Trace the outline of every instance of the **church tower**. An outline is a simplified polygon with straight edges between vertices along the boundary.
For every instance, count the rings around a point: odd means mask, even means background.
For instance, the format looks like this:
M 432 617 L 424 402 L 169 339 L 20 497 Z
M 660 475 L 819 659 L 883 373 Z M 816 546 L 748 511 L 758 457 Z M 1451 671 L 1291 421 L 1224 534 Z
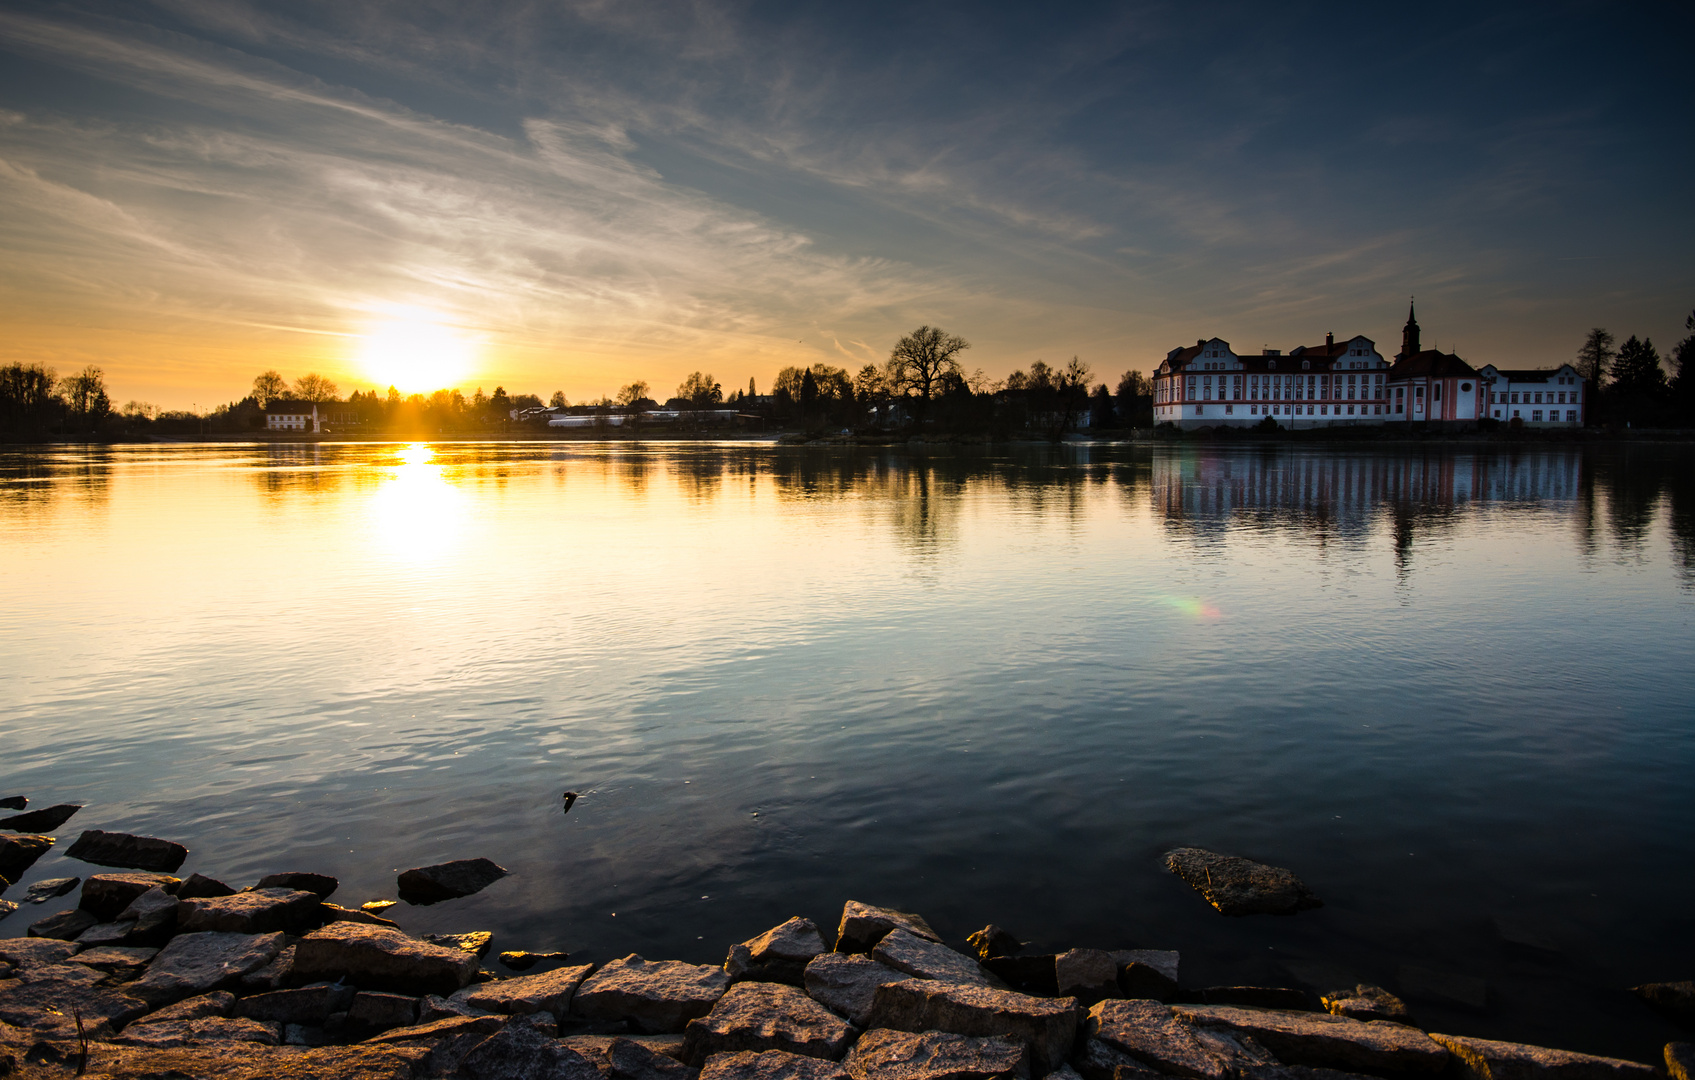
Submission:
M 1403 341 L 1401 351 L 1397 359 L 1411 357 L 1421 351 L 1420 342 L 1420 329 L 1415 317 L 1413 304 L 1409 301 L 1409 318 L 1403 329 Z

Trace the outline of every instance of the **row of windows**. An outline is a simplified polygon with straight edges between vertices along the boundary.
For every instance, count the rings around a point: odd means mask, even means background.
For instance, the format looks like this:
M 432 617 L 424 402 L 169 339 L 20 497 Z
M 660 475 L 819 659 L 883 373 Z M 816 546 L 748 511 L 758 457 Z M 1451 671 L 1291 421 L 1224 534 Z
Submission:
M 1546 393 L 1548 404 L 1568 404 L 1567 392 L 1511 392 L 1495 391 L 1492 394 L 1492 403 L 1523 404 L 1543 404 Z M 1578 400 L 1577 391 L 1571 391 L 1569 403 L 1576 404 Z
M 1578 422 L 1578 410 L 1565 410 L 1564 421 L 1569 422 Z M 1561 418 L 1559 410 L 1549 409 L 1547 413 L 1547 422 L 1559 422 Z M 1532 410 L 1529 419 L 1533 422 L 1541 422 L 1544 418 L 1544 410 Z M 1502 410 L 1496 408 L 1493 413 L 1494 418 L 1498 419 L 1502 418 Z M 1522 410 L 1515 409 L 1511 410 L 1513 417 L 1522 417 Z
M 1356 415 L 1356 405 L 1346 405 L 1346 415 L 1342 404 L 1330 405 L 1250 405 L 1249 415 L 1279 416 L 1302 415 L 1312 416 L 1316 407 L 1318 416 L 1330 416 Z M 1384 406 L 1380 404 L 1369 406 L 1360 403 L 1357 415 L 1382 415 Z M 1204 415 L 1204 405 L 1194 405 L 1194 414 L 1198 416 Z M 1234 406 L 1226 404 L 1225 415 L 1233 415 Z

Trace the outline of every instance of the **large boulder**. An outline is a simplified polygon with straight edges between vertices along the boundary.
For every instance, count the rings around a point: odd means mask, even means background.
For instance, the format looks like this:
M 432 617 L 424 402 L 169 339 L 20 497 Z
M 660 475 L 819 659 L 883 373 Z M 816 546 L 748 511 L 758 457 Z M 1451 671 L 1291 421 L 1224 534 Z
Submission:
M 749 1051 L 717 1054 L 710 1058 L 700 1072 L 700 1080 L 850 1080 L 850 1075 L 841 1063 L 773 1050 L 758 1053 Z
M 1448 1052 L 1417 1028 L 1385 1021 L 1361 1021 L 1329 1014 L 1244 1007 L 1178 1005 L 1169 1007 L 1175 1015 L 1197 1026 L 1225 1029 L 1251 1037 L 1287 1064 L 1334 1069 L 1390 1077 L 1440 1072 L 1447 1063 Z
M 186 859 L 188 851 L 183 845 L 157 838 L 97 830 L 87 830 L 65 852 L 65 856 L 100 865 L 172 873 L 178 869 Z
M 897 927 L 888 933 L 871 949 L 870 955 L 875 961 L 918 978 L 985 986 L 993 985 L 991 978 L 976 961 L 941 944 L 915 935 Z
M 844 906 L 839 924 L 835 950 L 839 952 L 869 952 L 890 930 L 901 929 L 919 937 L 940 943 L 941 938 L 921 916 L 849 900 Z
M 140 895 L 118 915 L 116 922 L 129 926 L 124 940 L 135 945 L 163 944 L 175 930 L 178 918 L 179 900 L 161 887 L 155 887 Z M 88 939 L 86 934 L 80 940 Z
M 432 1021 L 428 1021 L 411 1027 L 389 1030 L 364 1041 L 370 1043 L 381 1044 L 420 1041 L 431 1041 L 452 1038 L 467 1034 L 474 1034 L 485 1037 L 501 1030 L 508 1022 L 506 1017 L 483 1015 L 455 1015 Z
M 1097 1038 L 1085 1037 L 1074 1052 L 1070 1064 L 1073 1074 L 1084 1080 L 1151 1080 L 1164 1075 L 1114 1046 Z M 1048 1079 L 1061 1078 L 1061 1072 L 1057 1070 Z M 1256 1070 L 1247 1070 L 1251 1076 Z
M 689 1022 L 685 1032 L 684 1060 L 691 1065 L 702 1066 L 711 1055 L 725 1052 L 781 1050 L 805 1056 L 840 1059 L 857 1032 L 853 1026 L 794 987 L 776 983 L 743 982 L 731 987 L 713 1006 L 708 1016 Z
M 46 808 L 0 819 L 0 831 L 20 833 L 42 833 L 56 829 L 67 821 L 82 808 L 82 804 L 61 804 Z
M 247 1019 L 209 1017 L 200 1019 L 151 1021 L 132 1024 L 111 1041 L 117 1044 L 163 1048 L 238 1042 L 274 1046 L 281 1043 L 281 1025 Z
M 315 929 L 321 922 L 319 897 L 311 891 L 266 887 L 219 897 L 211 897 L 182 901 L 178 917 L 179 926 L 184 932 L 216 931 L 251 934 L 278 931 L 299 934 Z
M 0 980 L 0 1021 L 30 1030 L 36 1038 L 75 1040 L 76 1026 L 72 1013 L 80 1013 L 90 1038 L 106 1038 L 148 1011 L 147 1003 L 128 991 L 130 987 L 106 987 L 107 975 L 100 970 L 72 963 L 20 966 L 11 978 Z
M 332 876 L 307 872 L 289 872 L 266 875 L 252 888 L 257 889 L 277 888 L 312 892 L 321 900 L 326 900 L 338 889 L 338 879 Z
M 732 981 L 778 982 L 801 986 L 806 964 L 828 950 L 818 927 L 811 920 L 796 916 L 754 938 L 731 947 L 723 969 Z
M 180 900 L 197 899 L 233 895 L 237 890 L 223 882 L 198 873 L 193 873 L 174 891 Z
M 1101 1001 L 1089 1010 L 1085 1022 L 1087 1055 L 1078 1062 L 1087 1069 L 1098 1070 L 1111 1059 L 1100 1047 L 1121 1053 L 1161 1073 L 1199 1080 L 1233 1080 L 1270 1062 L 1265 1052 L 1243 1046 L 1239 1040 L 1198 1029 L 1174 1014 L 1169 1007 L 1150 1000 Z
M 97 918 L 98 922 L 113 922 L 133 902 L 151 889 L 158 888 L 173 896 L 180 892 L 181 880 L 168 874 L 152 873 L 102 873 L 89 876 L 83 884 L 79 907 Z
M 1115 962 L 1120 965 L 1119 980 L 1121 996 L 1133 999 L 1142 998 L 1171 1001 L 1179 991 L 1180 953 L 1174 950 L 1137 949 L 1133 950 L 1117 950 L 1112 953 Z
M 470 986 L 454 995 L 454 1000 L 461 1001 L 472 1008 L 487 1012 L 517 1015 L 546 1012 L 557 1018 L 565 1016 L 570 1009 L 573 997 L 593 969 L 591 964 L 558 969 L 538 975 L 494 980 Z
M 591 1020 L 624 1020 L 643 1033 L 681 1032 L 688 1021 L 706 1015 L 729 987 L 729 978 L 720 968 L 669 961 L 648 962 L 636 954 L 607 963 L 576 991 L 573 1011 Z
M 80 909 L 68 909 L 43 918 L 30 925 L 27 930 L 27 934 L 32 937 L 56 938 L 66 940 L 75 940 L 86 931 L 98 925 L 98 920 L 91 914 Z
M 1076 997 L 1083 1007 L 1089 1007 L 1103 999 L 1119 997 L 1119 964 L 1112 954 L 1104 950 L 1081 948 L 1058 954 L 1054 959 L 1057 994 Z
M 1629 1061 L 1522 1044 L 1432 1033 L 1429 1037 L 1446 1048 L 1453 1056 L 1460 1076 L 1473 1080 L 1649 1080 L 1661 1074 L 1653 1066 Z
M 233 994 L 225 991 L 215 991 L 209 993 L 188 998 L 150 1013 L 144 1020 L 151 1022 L 161 1020 L 191 1020 L 209 1017 L 225 1017 L 229 1016 L 237 1000 Z
M 469 984 L 479 967 L 476 954 L 425 942 L 394 929 L 337 921 L 301 939 L 295 947 L 292 977 L 299 982 L 347 980 L 361 989 L 417 994 L 435 993 L 449 995 Z
M 613 1038 L 603 1056 L 615 1080 L 695 1080 L 699 1071 L 657 1050 L 632 1038 Z
M 974 1036 L 1003 1035 L 1019 1039 L 1032 1047 L 1032 1067 L 1044 1074 L 1063 1064 L 1076 1032 L 1080 1013 L 1074 998 L 1040 998 L 1005 990 L 930 980 L 910 979 L 878 986 L 868 1022 L 871 1027 L 915 1031 L 942 1031 Z
M 220 1080 L 274 1080 L 280 1076 L 305 1080 L 408 1080 L 425 1074 L 428 1048 L 360 1045 L 309 1049 L 293 1046 L 266 1046 L 252 1043 L 224 1041 L 184 1047 L 125 1047 L 107 1044 L 98 1047 L 92 1066 L 102 1075 L 129 1080 L 148 1078 L 216 1078 Z
M 465 1080 L 601 1080 L 601 1073 L 588 1059 L 527 1024 L 513 1022 L 478 1045 L 460 1061 L 458 1076 Z
M 510 872 L 484 857 L 409 869 L 398 876 L 399 899 L 413 905 L 429 905 L 478 893 Z
M 125 988 L 156 1006 L 175 1002 L 187 997 L 239 985 L 242 976 L 269 963 L 283 947 L 284 935 L 279 933 L 253 935 L 215 932 L 178 934 L 154 959 L 143 977 Z
M 941 1032 L 914 1033 L 879 1029 L 864 1033 L 843 1063 L 854 1080 L 1005 1080 L 1030 1076 L 1028 1047 L 1020 1041 L 999 1037 L 973 1037 Z
M 809 996 L 834 1012 L 847 1017 L 857 1026 L 864 1028 L 869 1018 L 876 990 L 881 985 L 901 981 L 909 977 L 907 973 L 893 969 L 864 955 L 836 953 L 825 953 L 809 963 L 804 973 L 804 988 Z
M 25 937 L 0 939 L 0 961 L 6 961 L 22 967 L 30 967 L 62 963 L 82 948 L 80 944 L 73 941 L 52 938 Z
M 0 835 L 0 878 L 5 880 L 0 886 L 0 891 L 19 880 L 42 855 L 52 848 L 56 838 L 44 835 Z
M 387 1030 L 416 1024 L 419 1010 L 419 999 L 412 996 L 370 991 L 362 991 L 357 993 L 347 1011 L 347 1022 L 367 1030 Z
M 1228 856 L 1198 848 L 1185 847 L 1172 850 L 1166 854 L 1166 867 L 1197 891 L 1222 914 L 1233 917 L 1257 914 L 1293 915 L 1299 911 L 1323 906 L 1321 902 L 1292 871 L 1233 856 Z
M 120 977 L 126 976 L 149 963 L 159 952 L 155 948 L 110 947 L 85 948 L 71 958 L 69 962 L 86 965 Z
M 356 991 L 350 986 L 320 981 L 313 985 L 252 995 L 241 999 L 234 1008 L 237 1016 L 260 1021 L 313 1026 L 323 1026 L 332 1014 L 347 1011 L 353 1002 Z

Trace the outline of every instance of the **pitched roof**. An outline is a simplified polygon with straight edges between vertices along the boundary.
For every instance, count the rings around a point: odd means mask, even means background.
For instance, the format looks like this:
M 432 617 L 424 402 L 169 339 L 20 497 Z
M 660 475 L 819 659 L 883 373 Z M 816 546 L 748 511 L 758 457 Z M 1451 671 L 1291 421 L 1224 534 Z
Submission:
M 1562 365 L 1562 368 L 1548 369 L 1495 369 L 1496 374 L 1500 377 L 1512 382 L 1546 382 L 1550 378 L 1555 376 L 1570 365 Z
M 265 411 L 267 415 L 276 414 L 311 414 L 315 408 L 323 409 L 324 404 L 290 399 L 286 400 L 274 400 L 267 405 Z
M 1476 372 L 1471 366 L 1454 354 L 1441 352 L 1437 350 L 1425 350 L 1396 360 L 1389 370 L 1390 380 L 1420 377 L 1446 377 L 1475 376 Z

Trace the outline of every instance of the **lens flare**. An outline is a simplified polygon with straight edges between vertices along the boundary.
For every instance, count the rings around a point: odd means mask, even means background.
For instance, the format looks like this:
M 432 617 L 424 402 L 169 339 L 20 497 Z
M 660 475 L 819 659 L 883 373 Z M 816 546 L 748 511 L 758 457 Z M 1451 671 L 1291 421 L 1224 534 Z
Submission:
M 1219 608 L 1205 601 L 1192 597 L 1167 595 L 1160 598 L 1166 605 L 1191 618 L 1210 621 L 1221 618 L 1222 613 Z

